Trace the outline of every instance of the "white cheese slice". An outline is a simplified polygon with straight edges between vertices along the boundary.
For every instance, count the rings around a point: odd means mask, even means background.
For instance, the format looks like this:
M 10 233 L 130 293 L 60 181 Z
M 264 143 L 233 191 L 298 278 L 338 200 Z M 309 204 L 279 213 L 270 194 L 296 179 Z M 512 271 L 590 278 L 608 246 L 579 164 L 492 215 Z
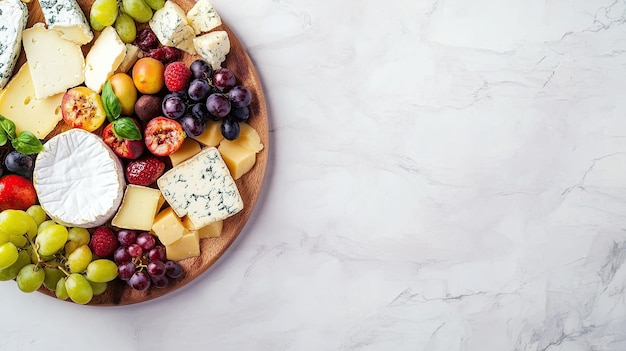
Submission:
M 79 45 L 83 45 L 90 42 L 94 36 L 90 26 L 83 11 L 75 0 L 38 0 L 43 13 L 48 29 L 53 29 L 59 31 L 62 37 Z
M 218 150 L 214 147 L 209 147 L 204 149 L 199 153 L 163 174 L 156 182 L 165 199 L 179 218 L 187 216 L 187 220 L 194 229 L 201 228 L 214 222 L 230 217 L 243 209 L 243 202 L 236 185 L 229 171 Z
M 21 50 L 22 34 L 27 23 L 28 15 L 27 7 L 20 0 L 2 0 L 0 3 L 0 89 L 4 88 L 10 79 Z
M 230 43 L 227 31 L 214 31 L 192 39 L 198 55 L 205 59 L 211 65 L 214 70 L 220 68 L 222 63 L 226 60 L 226 56 L 230 50 Z
M 195 4 L 189 11 L 187 14 L 187 18 L 189 23 L 194 29 L 196 34 L 199 34 L 203 32 L 207 32 L 221 25 L 222 23 L 221 19 L 209 0 L 198 0 Z
M 54 30 L 47 30 L 43 23 L 37 23 L 32 27 L 23 31 L 23 45 L 29 65 L 37 99 L 42 99 L 63 92 L 84 82 L 84 71 L 85 61 L 80 46 L 61 37 L 60 33 Z
M 114 73 L 126 56 L 126 46 L 119 37 L 115 29 L 111 26 L 104 28 L 87 55 L 85 62 L 85 85 L 92 90 L 99 93 L 106 82 Z
M 152 18 L 148 23 L 162 45 L 167 46 L 172 46 L 184 51 L 192 55 L 196 54 L 193 43 L 195 36 L 195 30 L 188 24 L 185 12 L 182 8 L 172 1 L 166 1 L 164 7 L 154 13 Z
M 125 185 L 123 166 L 118 158 L 104 142 L 96 135 L 81 129 L 71 129 L 52 138 L 44 146 L 44 150 L 37 155 L 33 176 L 33 182 L 40 204 L 50 218 L 65 226 L 90 228 L 102 225 L 112 218 L 122 201 Z

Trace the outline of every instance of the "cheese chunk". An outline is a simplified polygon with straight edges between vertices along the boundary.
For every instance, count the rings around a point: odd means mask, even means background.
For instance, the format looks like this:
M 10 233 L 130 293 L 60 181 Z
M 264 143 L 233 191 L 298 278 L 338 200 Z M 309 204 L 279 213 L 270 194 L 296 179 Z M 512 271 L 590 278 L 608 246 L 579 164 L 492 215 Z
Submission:
M 207 238 L 220 237 L 223 226 L 223 220 L 218 221 L 201 228 L 194 228 L 192 223 L 189 220 L 187 216 L 183 221 L 183 225 L 191 231 L 193 230 L 197 230 L 199 235 L 200 239 Z
M 175 152 L 169 156 L 173 167 L 190 158 L 196 154 L 200 152 L 201 148 L 199 143 L 190 138 L 186 138 L 180 148 Z
M 21 51 L 22 35 L 24 29 L 27 23 L 28 15 L 27 7 L 19 0 L 2 0 L 0 3 L 0 89 L 4 88 L 7 84 L 12 74 Z
M 223 31 L 214 31 L 195 38 L 193 40 L 195 51 L 211 65 L 214 70 L 220 68 L 222 63 L 226 60 L 226 56 L 230 50 L 230 41 L 227 32 Z
M 139 58 L 139 55 L 141 51 L 138 47 L 132 44 L 126 44 L 126 52 L 123 60 L 117 68 L 116 73 L 125 73 L 129 71 L 133 66 Z
M 260 137 L 258 133 L 253 127 L 246 123 L 239 123 L 240 129 L 240 134 L 238 138 L 233 141 L 243 147 L 258 153 L 263 149 L 263 145 L 261 141 Z
M 224 140 L 220 144 L 218 149 L 228 167 L 234 180 L 241 178 L 245 174 L 252 169 L 256 161 L 256 152 L 246 148 L 232 141 Z
M 100 93 L 107 80 L 111 77 L 122 62 L 126 54 L 126 46 L 119 37 L 114 28 L 109 26 L 104 29 L 94 43 L 85 60 L 85 85 L 95 92 Z
M 199 34 L 203 32 L 207 32 L 221 25 L 222 23 L 220 16 L 217 13 L 209 0 L 198 0 L 195 4 L 189 11 L 187 14 L 187 18 L 189 23 L 195 30 L 195 34 Z
M 96 135 L 81 129 L 71 129 L 52 138 L 44 145 L 44 150 L 38 154 L 35 164 L 33 175 L 33 182 L 40 204 L 50 218 L 65 226 L 90 228 L 102 225 L 113 217 L 121 203 L 125 187 L 124 170 L 118 158 L 104 142 Z
M 161 195 L 160 190 L 147 187 L 129 184 L 126 188 L 121 206 L 112 221 L 112 225 L 119 228 L 148 231 L 152 228 L 155 216 L 157 213 Z
M 0 114 L 12 120 L 15 123 L 17 135 L 23 131 L 31 131 L 38 139 L 44 139 L 56 126 L 62 118 L 62 115 L 60 106 L 64 93 L 60 93 L 41 100 L 36 99 L 34 87 L 27 62 L 25 63 L 16 74 L 6 87 L 0 94 Z
M 83 45 L 90 42 L 94 36 L 90 26 L 81 8 L 75 0 L 38 0 L 43 13 L 48 29 L 53 29 L 61 33 L 62 37 L 79 45 Z
M 152 18 L 148 23 L 162 45 L 175 47 L 193 55 L 196 54 L 194 47 L 193 40 L 195 37 L 195 30 L 188 24 L 185 12 L 182 8 L 172 1 L 165 1 L 164 7 L 158 10 L 154 13 Z
M 82 84 L 85 80 L 84 72 L 85 62 L 80 46 L 61 37 L 60 33 L 54 30 L 47 30 L 42 23 L 37 23 L 32 27 L 23 31 L 23 45 L 29 65 L 34 86 L 36 98 L 41 99 L 64 92 L 68 89 Z
M 202 134 L 191 138 L 196 140 L 205 146 L 217 146 L 224 138 L 221 132 L 221 123 L 214 121 L 208 121 L 205 129 Z
M 163 244 L 166 245 L 170 244 L 182 238 L 183 235 L 189 232 L 189 231 L 183 224 L 180 219 L 171 208 L 167 208 L 161 212 L 154 218 L 154 222 L 151 229 Z
M 180 218 L 187 216 L 195 228 L 200 228 L 217 221 L 230 217 L 243 209 L 243 202 L 235 183 L 224 161 L 215 147 L 204 148 L 204 149 L 198 154 L 163 174 L 157 181 L 158 186 L 173 210 Z
M 166 257 L 168 260 L 177 261 L 192 257 L 196 257 L 200 255 L 199 235 L 197 231 L 193 231 L 185 234 L 185 235 L 175 242 L 165 246 L 166 253 Z

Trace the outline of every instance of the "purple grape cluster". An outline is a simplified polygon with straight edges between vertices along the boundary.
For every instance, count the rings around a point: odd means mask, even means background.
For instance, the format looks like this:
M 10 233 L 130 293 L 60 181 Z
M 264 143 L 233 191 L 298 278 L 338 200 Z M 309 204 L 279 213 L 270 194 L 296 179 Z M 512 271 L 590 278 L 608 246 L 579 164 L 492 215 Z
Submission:
M 238 84 L 233 72 L 227 68 L 220 68 L 214 71 L 205 60 L 199 59 L 192 63 L 189 67 L 192 74 L 191 81 L 186 92 L 176 92 L 166 95 L 162 104 L 162 112 L 165 117 L 178 120 L 187 134 L 191 136 L 197 136 L 203 133 L 209 121 L 220 121 L 222 135 L 229 140 L 234 140 L 240 135 L 239 122 L 246 122 L 250 116 L 249 106 L 252 100 L 252 92 L 247 88 Z
M 179 278 L 183 272 L 182 268 L 177 262 L 166 259 L 166 251 L 164 246 L 159 244 L 154 236 L 147 232 L 138 233 L 132 230 L 120 230 L 117 234 L 117 239 L 121 246 L 117 248 L 112 256 L 118 267 L 118 276 L 128 284 L 133 289 L 139 291 L 145 291 L 152 286 L 159 288 L 164 288 L 169 284 L 170 280 Z

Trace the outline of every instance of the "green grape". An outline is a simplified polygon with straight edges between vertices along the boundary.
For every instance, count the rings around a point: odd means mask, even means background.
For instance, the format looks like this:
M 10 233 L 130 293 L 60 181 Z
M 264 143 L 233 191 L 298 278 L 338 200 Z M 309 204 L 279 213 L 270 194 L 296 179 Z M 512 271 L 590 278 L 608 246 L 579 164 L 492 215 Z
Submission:
M 14 244 L 15 246 L 20 247 L 20 248 L 25 246 L 28 242 L 28 239 L 23 235 L 11 235 L 10 238 L 10 242 Z
M 21 269 L 18 274 L 16 278 L 17 284 L 19 289 L 25 292 L 29 293 L 35 291 L 41 287 L 45 278 L 45 273 L 43 269 L 39 269 L 35 264 L 28 264 Z
M 98 31 L 102 31 L 105 27 L 96 20 L 95 19 L 93 16 L 94 12 L 92 10 L 90 13 L 90 24 L 93 30 Z
M 71 254 L 72 253 L 80 246 L 83 246 L 81 245 L 80 245 L 76 242 L 72 241 L 68 241 L 65 245 L 64 249 L 65 253 L 66 256 Z
M 45 267 L 44 270 L 45 274 L 45 278 L 43 283 L 46 288 L 51 291 L 55 291 L 59 280 L 66 276 L 65 275 L 60 269 L 51 267 Z
M 135 21 L 131 17 L 126 14 L 122 13 L 118 17 L 115 23 L 115 28 L 121 40 L 125 43 L 131 43 L 135 40 L 136 36 L 136 28 Z
M 158 10 L 164 7 L 165 1 L 166 0 L 144 0 L 148 6 L 154 10 Z
M 29 253 L 25 250 L 20 250 L 18 256 L 18 258 L 14 264 L 7 268 L 0 270 L 0 281 L 6 281 L 11 280 L 16 278 L 20 270 L 26 265 L 31 263 Z
M 93 290 L 90 284 L 86 278 L 82 275 L 77 273 L 71 273 L 67 278 L 65 282 L 65 287 L 70 298 L 76 303 L 81 304 L 85 304 L 92 300 L 93 294 Z
M 67 265 L 71 273 L 79 273 L 85 270 L 92 260 L 92 253 L 88 245 L 84 245 L 79 247 L 70 254 L 67 258 Z
M 56 223 L 55 221 L 51 220 L 46 220 L 39 225 L 37 230 L 37 234 L 41 233 L 44 230 L 51 225 L 55 225 Z
M 42 222 L 46 221 L 47 215 L 46 213 L 40 205 L 31 205 L 26 211 L 26 213 L 32 217 L 38 227 Z
M 90 234 L 88 230 L 84 228 L 74 227 L 68 230 L 68 240 L 76 242 L 80 246 L 88 244 L 90 240 Z
M 14 264 L 17 260 L 19 255 L 17 247 L 11 242 L 8 242 L 0 245 L 0 269 L 4 269 L 9 267 Z
M 107 283 L 97 283 L 90 281 L 89 282 L 92 288 L 94 296 L 100 295 L 105 292 L 107 287 Z
M 36 238 L 36 244 L 40 255 L 46 256 L 54 254 L 64 247 L 66 242 L 68 238 L 68 232 L 67 228 L 61 225 L 55 224 L 56 225 L 51 225 L 38 234 Z
M 35 248 L 29 245 L 29 246 L 26 247 L 25 251 L 28 253 L 31 263 L 37 264 L 39 261 L 39 257 L 37 253 L 36 252 Z
M 118 15 L 118 7 L 117 0 L 95 0 L 91 8 L 90 17 L 99 24 L 104 27 L 113 25 Z
M 0 244 L 3 244 L 10 241 L 10 235 L 3 230 L 0 229 Z
M 153 13 L 151 8 L 142 0 L 122 0 L 122 10 L 136 21 L 140 23 L 145 23 L 149 21 L 152 17 Z
M 87 267 L 86 274 L 87 279 L 97 283 L 102 283 L 111 281 L 117 277 L 118 273 L 117 265 L 112 261 L 105 259 L 100 259 L 92 261 Z
M 66 289 L 66 279 L 62 277 L 57 283 L 55 290 L 56 297 L 61 300 L 66 300 L 69 296 Z
M 37 233 L 37 225 L 32 217 L 24 211 L 18 210 L 5 210 L 0 213 L 0 230 L 1 230 L 10 235 L 22 235 L 26 233 L 32 239 Z

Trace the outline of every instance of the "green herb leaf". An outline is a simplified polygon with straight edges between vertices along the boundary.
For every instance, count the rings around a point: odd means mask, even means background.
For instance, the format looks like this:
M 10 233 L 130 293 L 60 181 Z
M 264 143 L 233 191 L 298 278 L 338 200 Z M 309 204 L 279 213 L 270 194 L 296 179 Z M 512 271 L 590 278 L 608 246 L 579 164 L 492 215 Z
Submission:
M 44 148 L 42 144 L 38 138 L 32 133 L 28 131 L 22 131 L 16 138 L 11 140 L 11 144 L 12 144 L 15 150 L 23 154 L 33 154 L 41 152 Z
M 0 116 L 0 128 L 6 135 L 7 138 L 11 140 L 15 138 L 16 136 L 16 129 L 15 125 L 12 121 L 1 115 Z
M 120 117 L 122 108 L 118 98 L 114 93 L 111 85 L 109 80 L 104 84 L 101 96 L 104 108 L 107 118 L 111 123 Z
M 113 130 L 116 135 L 121 138 L 133 141 L 142 139 L 141 133 L 139 129 L 132 119 L 128 117 L 121 117 L 113 122 Z
M 5 132 L 4 131 L 0 131 L 0 146 L 3 146 L 7 143 L 8 139 L 8 138 Z

